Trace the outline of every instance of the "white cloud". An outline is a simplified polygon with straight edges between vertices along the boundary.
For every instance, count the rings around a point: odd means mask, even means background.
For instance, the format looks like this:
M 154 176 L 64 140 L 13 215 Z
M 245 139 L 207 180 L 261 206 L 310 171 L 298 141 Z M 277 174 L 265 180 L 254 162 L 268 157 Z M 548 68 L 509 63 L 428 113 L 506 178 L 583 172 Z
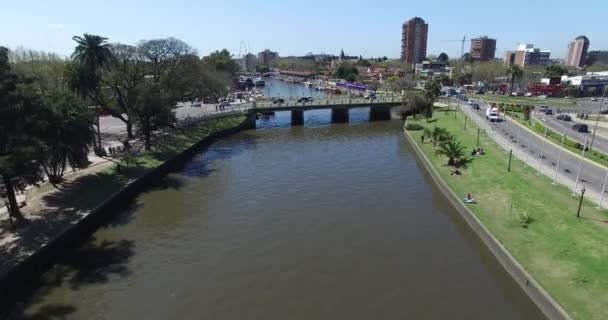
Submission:
M 63 29 L 64 27 L 64 25 L 60 23 L 51 23 L 47 24 L 47 27 L 54 29 Z

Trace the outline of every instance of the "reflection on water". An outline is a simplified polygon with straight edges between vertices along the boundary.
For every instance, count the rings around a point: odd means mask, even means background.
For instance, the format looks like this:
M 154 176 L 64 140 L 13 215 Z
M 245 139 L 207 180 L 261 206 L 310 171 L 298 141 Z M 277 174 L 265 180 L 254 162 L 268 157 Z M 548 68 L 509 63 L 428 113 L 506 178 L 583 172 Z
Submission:
M 243 132 L 218 142 L 179 172 L 169 177 L 181 181 L 173 187 L 159 187 L 140 196 L 135 207 L 122 215 L 131 217 L 99 229 L 91 241 L 47 273 L 39 290 L 20 305 L 27 316 L 31 318 L 46 312 L 70 319 L 537 319 L 542 317 L 457 217 L 456 213 L 423 174 L 402 134 L 400 122 L 367 122 L 367 109 L 355 109 L 350 112 L 351 124 L 329 124 L 329 111 L 306 111 L 304 126 L 289 127 L 289 113 L 277 113 L 276 117 L 259 120 L 259 130 Z

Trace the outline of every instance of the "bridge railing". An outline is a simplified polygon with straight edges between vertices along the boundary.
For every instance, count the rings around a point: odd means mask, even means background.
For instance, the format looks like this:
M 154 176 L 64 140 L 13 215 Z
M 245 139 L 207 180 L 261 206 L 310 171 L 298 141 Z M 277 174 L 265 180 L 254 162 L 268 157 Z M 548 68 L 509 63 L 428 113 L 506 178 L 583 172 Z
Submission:
M 354 98 L 348 99 L 314 99 L 313 101 L 303 102 L 299 102 L 296 100 L 289 100 L 282 103 L 262 102 L 256 102 L 255 109 L 267 109 L 291 107 L 299 107 L 304 108 L 318 106 L 347 105 L 359 105 L 366 106 L 379 104 L 392 103 L 399 101 L 391 97 L 380 97 L 375 99 Z

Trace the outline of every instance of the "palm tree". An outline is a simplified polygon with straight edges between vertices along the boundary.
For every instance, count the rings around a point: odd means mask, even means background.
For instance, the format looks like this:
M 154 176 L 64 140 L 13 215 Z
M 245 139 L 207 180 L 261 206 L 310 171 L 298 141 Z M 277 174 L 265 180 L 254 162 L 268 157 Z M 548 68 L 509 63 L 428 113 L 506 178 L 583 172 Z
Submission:
M 510 83 L 510 95 L 511 93 L 512 95 L 514 82 L 516 78 L 519 79 L 523 77 L 524 71 L 519 65 L 514 65 L 510 66 L 507 70 L 507 75 L 511 76 Z
M 451 139 L 452 135 L 447 131 L 447 129 L 439 127 L 434 127 L 432 131 L 431 132 L 431 138 L 433 142 L 434 146 L 436 146 L 438 142 L 444 142 Z
M 448 157 L 448 166 L 457 166 L 460 161 L 465 155 L 464 147 L 458 142 L 453 139 L 449 139 L 446 141 L 441 143 L 438 150 L 436 150 L 436 155 L 440 155 Z
M 100 87 L 100 70 L 108 66 L 113 59 L 112 52 L 110 46 L 107 42 L 107 38 L 96 35 L 85 33 L 82 37 L 78 36 L 74 36 L 72 40 L 76 41 L 77 45 L 71 57 L 85 70 L 77 71 L 81 76 L 77 78 L 80 83 L 78 86 L 80 92 L 84 97 L 89 96 L 97 106 L 103 106 Z M 95 150 L 97 154 L 101 154 L 101 140 L 99 124 L 99 117 L 97 117 L 97 146 Z

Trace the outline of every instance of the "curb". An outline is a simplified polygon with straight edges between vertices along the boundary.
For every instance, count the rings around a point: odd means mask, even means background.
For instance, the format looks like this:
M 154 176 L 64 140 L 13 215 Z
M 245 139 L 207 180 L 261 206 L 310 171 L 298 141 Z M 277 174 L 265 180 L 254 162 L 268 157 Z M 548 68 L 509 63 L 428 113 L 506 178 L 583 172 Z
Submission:
M 467 224 L 494 256 L 505 270 L 548 319 L 561 319 L 568 320 L 572 319 L 558 303 L 526 272 L 524 268 L 490 232 L 474 214 L 449 187 L 433 166 L 430 161 L 407 130 L 404 130 L 404 134 L 409 143 L 412 147 L 417 157 L 423 165 L 431 177 L 433 181 Z

